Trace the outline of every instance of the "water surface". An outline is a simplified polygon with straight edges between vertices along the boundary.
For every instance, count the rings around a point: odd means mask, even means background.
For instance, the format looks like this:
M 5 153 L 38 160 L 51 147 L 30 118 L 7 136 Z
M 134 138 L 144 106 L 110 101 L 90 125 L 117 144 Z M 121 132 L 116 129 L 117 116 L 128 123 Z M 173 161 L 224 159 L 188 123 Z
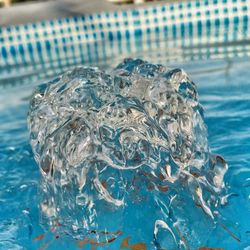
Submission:
M 201 102 L 205 110 L 205 120 L 208 127 L 209 138 L 209 144 L 213 153 L 223 155 L 230 167 L 225 177 L 229 192 L 228 204 L 222 210 L 222 214 L 228 219 L 224 222 L 225 227 L 214 231 L 203 245 L 211 247 L 223 248 L 228 250 L 243 249 L 249 249 L 250 243 L 250 155 L 249 151 L 250 145 L 250 129 L 249 125 L 250 119 L 250 73 L 249 69 L 250 63 L 249 57 L 243 55 L 239 57 L 230 55 L 226 51 L 221 57 L 218 53 L 212 58 L 205 52 L 201 50 L 196 53 L 195 60 L 185 60 L 180 57 L 178 61 L 170 58 L 167 53 L 160 56 L 158 52 L 138 53 L 128 53 L 124 56 L 139 56 L 148 60 L 150 57 L 152 62 L 160 62 L 172 67 L 180 67 L 190 74 L 197 86 Z M 45 76 L 42 73 L 39 79 L 25 78 L 25 84 L 18 84 L 18 73 L 15 77 L 9 78 L 5 75 L 8 85 L 4 85 L 3 78 L 1 82 L 3 88 L 0 95 L 0 137 L 1 141 L 0 150 L 0 249 L 40 249 L 59 249 L 77 249 L 79 244 L 65 235 L 56 235 L 44 231 L 39 222 L 38 196 L 37 189 L 40 177 L 39 170 L 33 158 L 30 145 L 26 122 L 30 96 L 35 85 L 48 79 L 51 75 Z M 107 60 L 106 63 L 94 61 L 87 64 L 98 65 L 102 68 L 108 68 L 114 66 L 120 59 L 120 55 L 114 60 Z M 36 74 L 36 71 L 23 71 L 25 75 Z M 112 245 L 105 247 L 99 249 L 112 249 Z M 123 238 L 130 236 L 133 240 L 133 235 L 123 235 Z M 66 69 L 58 69 L 58 73 Z M 138 225 L 143 231 L 143 226 Z M 15 86 L 11 87 L 11 81 Z M 199 226 L 195 222 L 193 226 Z

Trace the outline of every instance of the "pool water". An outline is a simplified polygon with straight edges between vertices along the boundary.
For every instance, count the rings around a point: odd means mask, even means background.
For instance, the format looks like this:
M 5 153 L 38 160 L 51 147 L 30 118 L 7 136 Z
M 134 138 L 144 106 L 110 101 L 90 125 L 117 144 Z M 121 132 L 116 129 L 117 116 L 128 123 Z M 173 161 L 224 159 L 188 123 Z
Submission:
M 223 155 L 230 167 L 225 177 L 229 192 L 228 204 L 222 208 L 222 214 L 227 219 L 220 228 L 214 231 L 206 242 L 202 242 L 202 246 L 215 247 L 229 250 L 242 249 L 249 249 L 250 245 L 250 156 L 249 152 L 250 144 L 250 73 L 249 68 L 250 62 L 248 57 L 237 57 L 229 59 L 211 59 L 177 63 L 173 62 L 167 63 L 172 67 L 180 67 L 190 74 L 197 86 L 201 102 L 205 110 L 205 120 L 208 127 L 210 147 L 213 153 Z M 39 193 L 37 192 L 40 176 L 38 167 L 33 159 L 26 122 L 30 96 L 34 85 L 31 81 L 29 85 L 18 86 L 6 88 L 0 95 L 1 104 L 0 121 L 1 119 L 0 130 L 1 146 L 0 153 L 0 180 L 1 184 L 0 191 L 0 249 L 59 249 L 76 249 L 82 246 L 67 235 L 56 235 L 51 232 L 46 232 L 40 224 L 38 204 Z M 111 244 L 106 247 L 101 246 L 96 249 L 113 249 Z M 133 235 L 123 235 L 130 236 L 133 242 Z M 195 227 L 200 225 L 194 222 Z M 114 66 L 111 64 L 105 67 Z
M 45 250 L 66 249 L 117 250 L 121 249 L 142 250 L 153 250 L 179 249 L 204 250 L 211 248 L 229 250 L 250 250 L 250 83 L 249 8 L 245 0 L 212 1 L 208 11 L 208 1 L 196 1 L 186 2 L 186 8 L 182 4 L 145 9 L 140 11 L 104 13 L 83 17 L 69 18 L 14 27 L 0 28 L 0 178 L 0 250 L 33 249 Z M 205 119 L 208 129 L 208 141 L 212 153 L 224 156 L 229 168 L 225 176 L 225 181 L 227 188 L 227 203 L 220 209 L 221 219 L 211 231 L 212 220 L 203 213 L 202 221 L 194 221 L 186 226 L 192 231 L 204 230 L 204 236 L 192 243 L 187 231 L 180 238 L 185 245 L 169 248 L 168 242 L 161 248 L 154 243 L 153 235 L 143 243 L 136 235 L 145 235 L 143 231 L 147 227 L 134 220 L 129 221 L 130 227 L 112 234 L 104 234 L 109 243 L 104 245 L 86 244 L 83 239 L 75 239 L 53 227 L 46 227 L 42 222 L 39 204 L 41 195 L 39 188 L 41 177 L 38 166 L 33 158 L 27 126 L 27 115 L 33 90 L 38 84 L 46 82 L 55 76 L 79 65 L 97 66 L 104 70 L 111 69 L 127 57 L 140 58 L 153 63 L 160 63 L 171 68 L 182 68 L 189 74 L 197 86 L 200 101 L 205 111 Z M 142 207 L 149 221 L 153 214 L 146 213 L 147 209 Z M 171 19 L 166 18 L 165 10 L 169 11 Z M 207 231 L 203 222 L 207 222 Z M 193 212 L 199 211 L 198 207 Z M 83 24 L 84 30 L 80 28 Z M 114 235 L 117 239 L 113 240 Z

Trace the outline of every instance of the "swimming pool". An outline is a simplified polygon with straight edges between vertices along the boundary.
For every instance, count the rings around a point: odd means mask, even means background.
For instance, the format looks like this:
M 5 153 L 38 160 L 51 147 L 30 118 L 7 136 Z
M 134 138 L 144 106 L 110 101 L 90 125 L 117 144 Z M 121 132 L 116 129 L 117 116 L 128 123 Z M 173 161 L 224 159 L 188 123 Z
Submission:
M 197 86 L 201 102 L 205 110 L 205 120 L 208 127 L 210 145 L 212 152 L 223 156 L 229 164 L 229 170 L 225 177 L 229 192 L 228 203 L 221 211 L 226 219 L 222 224 L 206 234 L 197 247 L 203 246 L 233 250 L 249 249 L 250 243 L 250 193 L 249 184 L 250 180 L 249 128 L 249 112 L 250 108 L 249 97 L 250 83 L 249 60 L 250 50 L 249 41 L 250 37 L 249 26 L 249 4 L 245 1 L 235 1 L 197 1 L 143 8 L 121 12 L 107 13 L 98 13 L 81 17 L 49 21 L 39 23 L 1 28 L 0 43 L 1 122 L 0 179 L 1 183 L 0 192 L 0 249 L 76 249 L 85 245 L 65 235 L 59 235 L 44 231 L 39 222 L 40 213 L 38 208 L 39 198 L 37 191 L 40 175 L 32 155 L 26 121 L 30 96 L 34 86 L 49 79 L 53 76 L 79 64 L 96 65 L 105 69 L 113 67 L 125 57 L 137 57 L 172 67 L 180 67 L 190 74 Z M 140 242 L 126 231 L 121 237 L 118 246 L 125 237 L 131 237 L 131 242 Z M 118 249 L 111 244 L 100 246 L 96 249 Z M 194 222 L 190 227 L 199 227 L 199 222 Z M 143 230 L 143 226 L 137 225 L 135 220 L 134 226 Z

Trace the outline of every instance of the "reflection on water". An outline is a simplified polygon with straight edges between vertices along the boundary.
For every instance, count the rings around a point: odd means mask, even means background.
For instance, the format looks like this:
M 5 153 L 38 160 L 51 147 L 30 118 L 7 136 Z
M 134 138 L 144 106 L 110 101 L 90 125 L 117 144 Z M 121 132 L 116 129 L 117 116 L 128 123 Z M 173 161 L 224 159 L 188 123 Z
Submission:
M 145 48 L 142 44 L 143 41 L 139 39 L 136 47 L 132 48 L 117 41 L 111 44 L 107 42 L 97 42 L 83 49 L 81 45 L 80 47 L 83 51 L 77 53 L 71 57 L 60 56 L 47 61 L 43 60 L 39 62 L 32 62 L 21 64 L 17 64 L 0 68 L 0 86 L 5 88 L 9 85 L 13 86 L 14 85 L 36 83 L 44 79 L 48 79 L 69 69 L 74 67 L 76 65 L 88 65 L 93 66 L 97 65 L 104 69 L 112 67 L 116 65 L 124 58 L 128 57 L 133 58 L 142 58 L 150 61 L 153 63 L 160 63 L 164 64 L 174 62 L 186 62 L 213 59 L 228 59 L 236 57 L 250 56 L 250 40 L 240 41 L 241 42 L 214 44 L 205 44 L 192 47 L 178 47 L 164 40 L 160 41 L 151 41 L 151 46 Z M 93 48 L 98 48 L 99 52 L 93 51 Z M 74 45 L 73 48 L 75 47 L 79 49 L 79 45 Z M 110 50 L 106 51 L 108 46 L 110 46 Z

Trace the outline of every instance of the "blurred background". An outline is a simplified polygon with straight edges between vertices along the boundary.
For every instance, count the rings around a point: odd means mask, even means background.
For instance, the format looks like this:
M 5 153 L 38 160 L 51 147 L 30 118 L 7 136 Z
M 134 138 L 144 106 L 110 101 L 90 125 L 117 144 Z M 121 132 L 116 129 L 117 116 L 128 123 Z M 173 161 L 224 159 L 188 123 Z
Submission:
M 19 3 L 28 2 L 41 2 L 50 1 L 48 0 L 43 0 L 45 1 L 37 0 L 0 0 L 0 7 L 10 7 L 8 6 L 14 5 Z M 152 1 L 154 0 L 106 0 L 117 4 L 132 3 L 139 3 Z M 49 0 L 52 1 L 54 0 Z M 161 0 L 157 0 L 159 1 Z
M 59 18 L 63 17 L 79 15 L 96 12 L 105 11 L 110 11 L 119 10 L 120 8 L 125 9 L 131 8 L 134 4 L 138 5 L 151 5 L 157 3 L 166 3 L 177 2 L 174 0 L 170 0 L 166 1 L 162 0 L 155 1 L 149 0 L 94 0 L 90 1 L 84 0 L 22 0 L 0 0 L 0 26 L 3 25 L 4 26 L 11 25 L 20 24 L 39 21 L 47 19 Z

